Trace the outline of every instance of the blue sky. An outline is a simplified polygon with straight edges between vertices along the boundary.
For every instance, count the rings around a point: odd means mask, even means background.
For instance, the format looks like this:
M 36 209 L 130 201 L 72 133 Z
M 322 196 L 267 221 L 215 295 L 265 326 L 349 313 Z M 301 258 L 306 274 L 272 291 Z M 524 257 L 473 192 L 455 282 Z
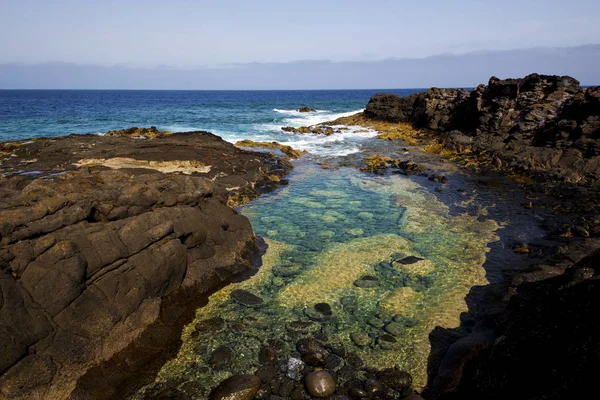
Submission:
M 502 0 L 422 0 L 418 1 L 384 0 L 304 0 L 300 1 L 264 0 L 245 1 L 221 0 L 217 1 L 197 0 L 97 0 L 0 0 L 0 63 L 28 63 L 61 62 L 112 66 L 192 68 L 237 63 L 264 62 L 287 62 L 301 60 L 363 61 L 391 58 L 416 58 L 445 53 L 461 53 L 480 50 L 573 46 L 600 42 L 600 1 L 576 0 Z

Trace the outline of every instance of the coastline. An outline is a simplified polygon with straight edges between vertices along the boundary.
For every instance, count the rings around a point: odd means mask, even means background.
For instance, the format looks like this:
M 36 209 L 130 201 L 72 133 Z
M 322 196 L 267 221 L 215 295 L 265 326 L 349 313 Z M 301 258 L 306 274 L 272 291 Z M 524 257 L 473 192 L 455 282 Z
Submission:
M 527 321 L 528 303 L 520 300 L 533 291 L 543 306 L 544 297 L 556 289 L 553 283 L 561 280 L 559 287 L 575 287 L 575 297 L 582 290 L 578 284 L 592 285 L 589 290 L 595 290 L 593 284 L 586 280 L 594 278 L 593 261 L 585 261 L 573 269 L 572 265 L 599 246 L 597 224 L 592 223 L 598 214 L 597 206 L 598 192 L 585 176 L 576 179 L 573 173 L 563 174 L 560 182 L 554 172 L 541 180 L 540 168 L 524 170 L 522 164 L 512 163 L 485 149 L 475 147 L 456 132 L 451 135 L 410 122 L 366 118 L 365 113 L 339 119 L 324 125 L 362 125 L 380 132 L 379 142 L 367 151 L 335 161 L 327 160 L 326 167 L 334 169 L 368 167 L 367 171 L 386 177 L 391 173 L 412 174 L 427 184 L 426 188 L 444 204 L 449 206 L 450 214 L 465 212 L 496 219 L 504 215 L 530 213 L 524 220 L 530 224 L 536 214 L 545 219 L 541 225 L 545 235 L 524 245 L 509 237 L 514 231 L 502 234 L 498 244 L 493 244 L 484 268 L 488 275 L 492 272 L 496 274 L 489 285 L 472 287 L 466 299 L 469 310 L 460 315 L 460 327 L 434 330 L 429 334 L 432 348 L 428 361 L 429 383 L 423 395 L 429 399 L 444 399 L 464 393 L 481 395 L 490 389 L 483 385 L 474 389 L 465 384 L 481 366 L 505 331 L 503 315 L 514 312 L 514 303 L 522 301 L 521 312 L 526 314 L 514 320 Z M 117 182 L 127 182 L 125 175 L 134 170 L 132 178 L 145 180 L 164 167 L 172 168 L 173 164 L 133 164 L 127 160 L 140 158 L 138 151 L 151 152 L 157 141 L 171 140 L 175 154 L 148 157 L 148 161 L 174 162 L 177 179 L 209 173 L 207 186 L 216 185 L 203 196 L 208 203 L 218 202 L 233 207 L 246 202 L 285 183 L 291 164 L 267 153 L 250 153 L 238 150 L 207 133 L 193 133 L 161 135 L 153 133 L 140 140 L 115 135 L 106 137 L 74 136 L 50 139 L 49 142 L 76 142 L 75 146 L 66 148 L 82 155 L 67 156 L 62 167 L 56 168 L 57 157 L 42 152 L 48 138 L 16 146 L 2 145 L 1 150 L 20 154 L 1 167 L 21 171 L 9 187 L 14 192 L 39 179 L 36 190 L 44 190 L 49 183 L 72 179 L 83 187 L 90 183 L 94 191 L 117 177 Z M 83 398 L 93 392 L 102 397 L 118 396 L 129 390 L 118 384 L 140 372 L 131 358 L 141 357 L 143 362 L 153 359 L 158 364 L 164 362 L 153 352 L 145 353 L 146 349 L 156 347 L 154 340 L 164 332 L 164 321 L 159 318 L 159 323 L 147 325 L 148 330 L 136 339 L 137 343 L 117 351 L 104 364 L 92 368 L 79 379 L 71 394 L 72 398 Z M 3 262 L 18 278 L 32 261 L 30 250 L 36 258 L 58 245 L 54 242 L 37 254 L 43 237 L 56 232 L 43 230 L 10 237 L 22 227 L 33 222 L 17 222 L 2 225 Z M 169 290 L 163 301 L 168 304 L 161 312 L 179 316 L 169 329 L 171 337 L 190 321 L 196 309 L 203 301 L 193 292 L 173 292 Z M 239 272 L 250 269 L 251 261 L 258 255 L 256 242 L 247 235 L 255 235 L 247 220 L 243 224 L 246 232 L 238 251 L 239 259 L 233 263 L 229 260 L 224 263 L 234 271 L 215 270 L 219 283 L 208 290 L 202 289 L 203 296 L 224 285 Z M 67 225 L 110 223 L 121 218 L 137 218 L 155 206 L 143 206 L 145 199 L 136 196 L 130 206 L 143 208 L 121 214 L 95 206 L 84 210 L 82 219 L 71 220 Z M 497 185 L 506 192 L 507 204 L 482 209 L 476 196 L 456 201 L 464 186 L 459 176 L 468 176 L 466 188 L 473 188 Z M 226 150 L 235 157 L 253 157 L 260 162 L 252 164 L 250 174 L 245 163 L 241 169 L 215 168 L 221 161 L 216 153 Z M 195 149 L 199 141 L 208 141 L 207 152 L 200 157 L 202 164 L 182 163 L 183 155 L 191 151 L 178 149 L 180 140 Z M 159 240 L 175 235 L 188 249 L 203 246 L 194 232 L 177 233 L 177 227 L 171 227 Z M 14 388 L 23 381 L 16 372 L 3 375 L 2 390 Z M 45 373 L 52 372 L 52 363 L 40 359 L 36 351 L 36 359 L 27 368 L 45 368 Z M 141 380 L 125 385 L 134 390 L 146 383 L 156 369 L 150 368 Z M 503 271 L 498 268 L 506 259 L 507 252 L 514 253 L 511 269 Z M 177 339 L 169 343 L 168 358 L 176 352 L 181 342 Z M 48 395 L 43 379 L 34 383 L 34 390 Z M 20 248 L 15 247 L 17 240 L 30 240 L 31 250 Z M 110 149 L 98 150 L 93 148 L 105 140 L 111 144 Z M 183 205 L 202 208 L 199 203 L 185 199 Z M 121 372 L 129 366 L 134 374 L 125 377 Z M 126 143 L 137 151 L 115 148 Z M 70 254 L 55 259 L 60 262 L 74 258 Z M 486 370 L 477 372 L 482 376 L 494 370 L 494 364 Z M 368 155 L 380 157 L 374 164 L 369 164 Z M 41 210 L 42 219 L 56 212 Z M 120 157 L 118 165 L 104 162 Z M 80 199 L 71 200 L 71 205 L 81 206 Z M 206 171 L 206 157 L 211 158 L 210 169 Z M 408 160 L 422 169 L 399 162 Z M 24 212 L 35 214 L 39 210 L 33 207 Z M 377 380 L 379 372 L 367 371 Z M 578 173 L 580 166 L 574 164 L 572 172 Z M 269 166 L 267 171 L 260 170 L 259 164 Z M 228 170 L 230 179 L 219 174 Z M 195 279 L 202 280 L 205 274 L 201 272 Z M 444 108 L 437 107 L 436 112 L 444 114 Z M 556 340 L 550 333 L 548 344 Z M 260 147 L 279 147 L 271 143 Z M 285 148 L 289 154 L 302 155 Z M 0 185 L 9 181 L 3 176 Z M 512 248 L 499 248 L 500 243 Z M 150 183 L 150 187 L 158 185 L 158 181 Z M 111 264 L 110 269 L 123 266 Z M 14 210 L 16 202 L 7 208 Z M 27 206 L 25 201 L 16 208 Z M 435 112 L 430 118 L 437 121 Z M 258 146 L 255 141 L 246 145 Z M 185 302 L 186 312 L 180 309 Z

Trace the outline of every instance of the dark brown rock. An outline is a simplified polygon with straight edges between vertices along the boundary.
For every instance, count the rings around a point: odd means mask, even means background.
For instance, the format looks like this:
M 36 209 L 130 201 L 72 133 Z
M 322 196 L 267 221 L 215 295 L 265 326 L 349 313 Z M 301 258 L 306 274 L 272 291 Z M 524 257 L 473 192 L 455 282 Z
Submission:
M 105 136 L 81 135 L 15 143 L 15 154 L 0 165 L 0 323 L 0 341 L 4 346 L 0 356 L 0 397 L 13 399 L 48 398 L 122 398 L 150 380 L 166 360 L 174 355 L 179 347 L 182 327 L 193 319 L 196 308 L 204 302 L 209 292 L 225 284 L 236 275 L 251 268 L 258 253 L 257 242 L 248 220 L 230 208 L 278 186 L 272 175 L 283 176 L 291 168 L 287 161 L 265 154 L 241 150 L 215 136 L 205 132 L 171 134 L 154 130 L 135 129 Z M 215 332 L 225 327 L 223 319 L 199 322 L 193 335 Z
M 598 340 L 600 333 L 600 320 L 595 317 L 600 311 L 598 300 L 600 293 L 600 250 L 596 250 L 558 275 L 558 271 L 552 271 L 547 279 L 522 279 L 504 312 L 491 315 L 479 323 L 472 333 L 455 341 L 446 352 L 440 366 L 430 377 L 430 388 L 424 397 L 436 399 L 477 398 L 500 399 L 510 398 L 521 399 L 584 397 L 594 389 L 596 373 L 600 367 Z M 520 387 L 517 394 L 509 388 Z M 494 326 L 494 331 L 489 330 L 488 326 Z
M 259 389 L 261 382 L 259 378 L 253 375 L 234 375 L 221 383 L 210 393 L 210 400 L 252 400 Z
M 263 299 L 250 292 L 246 290 L 241 289 L 237 289 L 231 292 L 231 298 L 237 302 L 244 305 L 251 307 L 259 306 L 263 304 Z
M 388 368 L 379 372 L 378 375 L 379 380 L 389 387 L 396 390 L 403 390 L 409 388 L 412 384 L 412 376 L 408 372 L 399 370 L 394 368 Z
M 315 397 L 322 398 L 329 397 L 334 393 L 336 388 L 336 384 L 333 378 L 329 372 L 323 370 L 311 372 L 305 376 L 305 387 L 309 394 Z
M 574 183 L 591 183 L 600 179 L 600 87 L 581 89 L 577 80 L 567 76 L 553 76 L 532 74 L 520 79 L 499 79 L 493 76 L 486 85 L 481 85 L 471 92 L 464 90 L 434 88 L 402 98 L 388 94 L 379 94 L 372 97 L 365 111 L 367 117 L 386 121 L 411 123 L 417 128 L 423 128 L 440 133 L 439 137 L 447 148 L 461 152 L 468 150 L 485 153 L 489 163 L 497 168 L 517 168 L 529 174 L 537 174 Z

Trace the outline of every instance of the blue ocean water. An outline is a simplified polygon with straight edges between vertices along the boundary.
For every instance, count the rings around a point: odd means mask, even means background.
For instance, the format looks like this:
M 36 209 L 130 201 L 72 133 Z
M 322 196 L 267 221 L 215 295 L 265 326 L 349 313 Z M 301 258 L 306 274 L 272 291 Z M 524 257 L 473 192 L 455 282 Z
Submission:
M 163 130 L 178 131 L 205 130 L 214 133 L 230 141 L 245 139 L 281 141 L 312 152 L 328 151 L 332 154 L 347 154 L 358 150 L 356 142 L 360 140 L 360 133 L 352 138 L 342 135 L 327 138 L 286 134 L 279 129 L 284 126 L 303 126 L 332 120 L 340 116 L 352 114 L 363 109 L 372 95 L 381 92 L 393 93 L 404 96 L 422 89 L 378 90 L 263 91 L 117 91 L 95 90 L 0 90 L 0 141 L 58 136 L 83 133 L 103 133 L 109 130 L 126 128 L 134 126 L 143 127 L 155 126 Z M 302 105 L 317 109 L 318 113 L 299 113 L 294 110 Z M 323 147 L 324 141 L 330 144 Z

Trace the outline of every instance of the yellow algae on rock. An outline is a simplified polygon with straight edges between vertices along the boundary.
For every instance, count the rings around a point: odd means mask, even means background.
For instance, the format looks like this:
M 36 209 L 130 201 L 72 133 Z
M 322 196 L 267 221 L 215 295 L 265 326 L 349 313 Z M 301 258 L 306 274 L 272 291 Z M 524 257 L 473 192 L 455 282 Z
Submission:
M 419 295 L 415 290 L 410 287 L 401 287 L 394 290 L 384 297 L 379 304 L 380 311 L 389 315 L 392 316 L 403 313 L 401 312 L 406 309 L 408 305 L 415 297 Z
M 391 256 L 395 252 L 408 250 L 412 247 L 409 241 L 397 235 L 378 235 L 372 237 L 353 240 L 347 243 L 335 245 L 316 260 L 314 267 L 305 271 L 286 287 L 278 293 L 277 300 L 283 305 L 289 307 L 302 307 L 320 302 L 338 302 L 339 298 L 354 288 L 353 283 L 363 275 L 373 273 L 373 264 Z
M 171 173 L 180 172 L 185 174 L 200 173 L 207 173 L 211 171 L 211 166 L 207 166 L 200 162 L 195 160 L 154 161 L 150 160 L 141 160 L 123 157 L 116 157 L 104 159 L 99 158 L 83 159 L 73 164 L 79 167 L 99 165 L 113 169 L 150 169 L 165 173 Z

